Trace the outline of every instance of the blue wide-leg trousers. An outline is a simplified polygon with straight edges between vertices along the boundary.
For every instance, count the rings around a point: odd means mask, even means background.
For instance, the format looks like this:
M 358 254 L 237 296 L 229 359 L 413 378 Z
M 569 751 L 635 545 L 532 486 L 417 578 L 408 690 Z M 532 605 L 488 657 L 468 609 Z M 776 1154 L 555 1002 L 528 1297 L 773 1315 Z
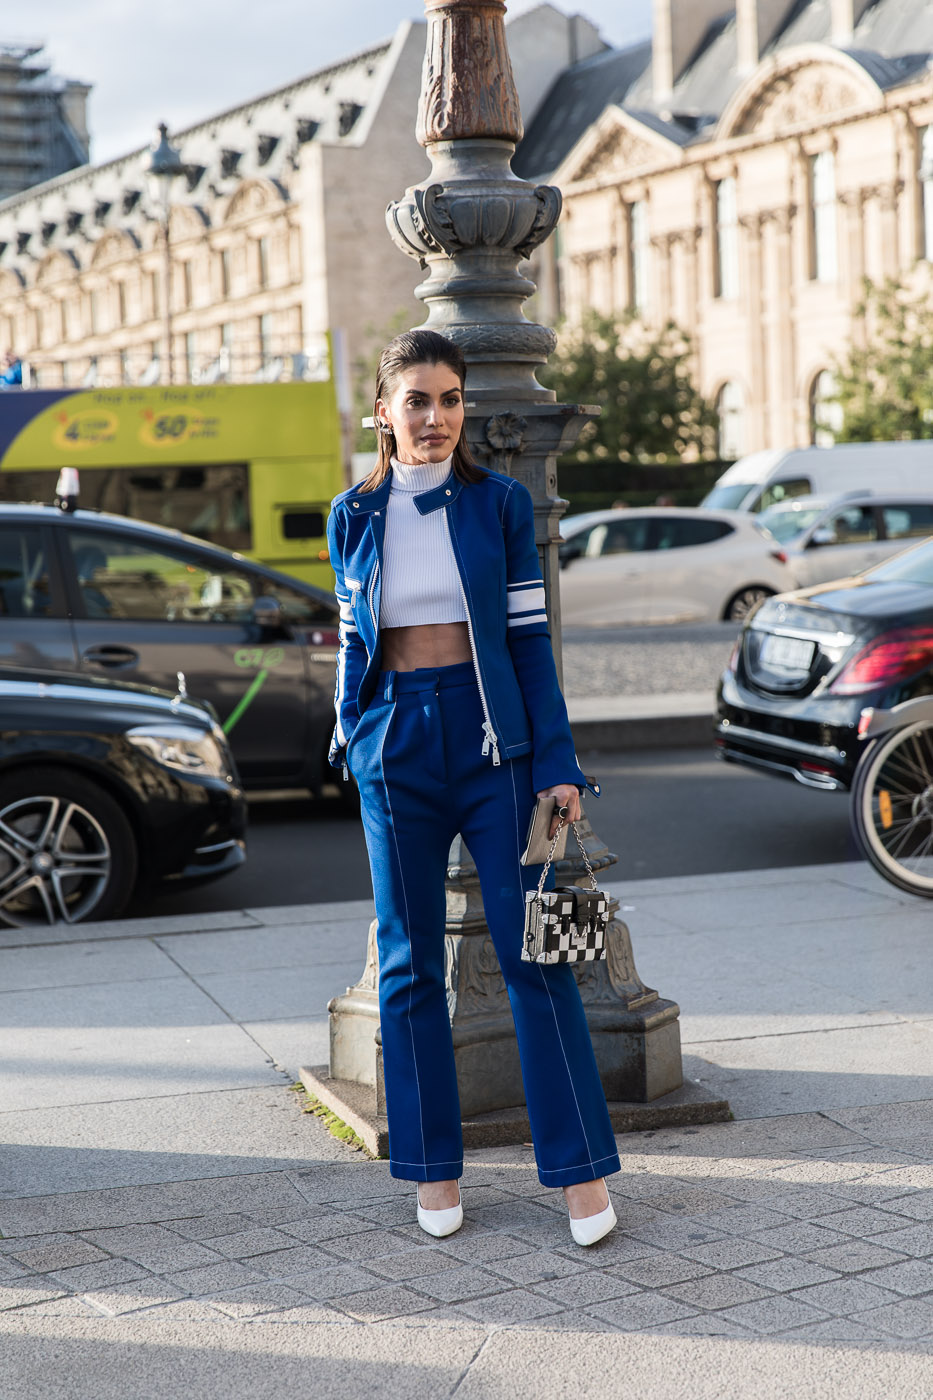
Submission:
M 543 965 L 521 961 L 525 890 L 536 885 L 541 867 L 522 867 L 520 861 L 534 800 L 530 756 L 494 764 L 482 754 L 483 712 L 471 662 L 429 670 L 381 673 L 379 688 L 352 735 L 347 760 L 360 789 L 363 820 L 371 866 L 378 926 L 380 1014 L 392 1175 L 417 1182 L 460 1177 L 463 1151 L 455 1063 L 445 990 L 445 882 L 450 842 L 461 833 L 477 866 L 488 925 L 511 1001 L 539 1175 L 543 1184 L 557 1187 L 587 1181 L 621 1169 L 576 980 L 569 964 Z

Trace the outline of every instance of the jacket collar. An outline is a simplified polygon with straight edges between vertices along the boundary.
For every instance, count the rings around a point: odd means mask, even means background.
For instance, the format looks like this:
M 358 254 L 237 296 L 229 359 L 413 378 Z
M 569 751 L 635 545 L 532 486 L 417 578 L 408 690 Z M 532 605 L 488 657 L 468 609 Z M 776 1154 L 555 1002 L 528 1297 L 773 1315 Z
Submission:
M 384 510 L 388 503 L 391 487 L 391 475 L 388 475 L 385 481 L 373 491 L 360 493 L 358 488 L 351 493 L 347 499 L 347 506 L 350 514 L 354 516 L 369 515 L 376 511 Z
M 457 499 L 463 487 L 463 483 L 452 471 L 441 485 L 430 490 L 419 494 L 414 498 L 417 510 L 423 515 L 450 504 Z
M 414 497 L 416 508 L 423 515 L 450 504 L 457 499 L 464 485 L 452 472 L 441 485 Z M 387 507 L 391 490 L 391 473 L 376 490 L 364 493 L 354 492 L 347 498 L 347 504 L 350 514 L 357 516 L 368 516 Z

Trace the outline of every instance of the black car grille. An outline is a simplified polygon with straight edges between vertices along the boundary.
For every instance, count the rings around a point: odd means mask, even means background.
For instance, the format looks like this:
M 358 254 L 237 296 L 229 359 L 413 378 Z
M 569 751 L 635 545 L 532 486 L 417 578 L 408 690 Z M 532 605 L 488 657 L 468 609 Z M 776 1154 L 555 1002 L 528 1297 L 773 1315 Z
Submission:
M 763 741 L 769 738 L 787 739 L 809 745 L 824 747 L 834 744 L 836 737 L 831 729 L 824 724 L 754 711 L 749 711 L 733 705 L 721 707 L 722 718 L 727 719 L 731 726 L 737 726 L 761 736 Z

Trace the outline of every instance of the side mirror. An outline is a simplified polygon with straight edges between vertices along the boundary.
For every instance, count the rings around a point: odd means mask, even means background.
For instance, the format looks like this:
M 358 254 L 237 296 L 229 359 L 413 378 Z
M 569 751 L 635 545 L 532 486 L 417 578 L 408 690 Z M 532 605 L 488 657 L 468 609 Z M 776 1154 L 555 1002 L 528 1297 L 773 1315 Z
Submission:
M 816 529 L 813 533 L 809 542 L 809 547 L 832 545 L 838 543 L 836 532 L 832 528 L 824 526 Z
M 253 621 L 257 623 L 263 630 L 280 631 L 284 624 L 283 612 L 279 599 L 268 595 L 261 595 L 254 600 L 252 612 Z

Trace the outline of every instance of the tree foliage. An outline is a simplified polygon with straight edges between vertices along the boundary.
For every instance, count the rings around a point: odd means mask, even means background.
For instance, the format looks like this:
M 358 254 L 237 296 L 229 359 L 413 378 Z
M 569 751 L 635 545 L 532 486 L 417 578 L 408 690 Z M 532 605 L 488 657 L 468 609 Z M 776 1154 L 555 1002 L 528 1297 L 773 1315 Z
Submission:
M 892 278 L 880 285 L 865 280 L 863 299 L 854 310 L 860 333 L 843 358 L 837 358 L 832 371 L 837 386 L 834 400 L 842 410 L 842 427 L 835 432 L 836 440 L 854 442 L 933 438 L 933 306 L 928 293 L 913 295 L 900 283 Z
M 625 462 L 654 463 L 711 456 L 716 453 L 718 418 L 714 408 L 695 387 L 691 375 L 691 346 L 688 337 L 671 321 L 659 330 L 642 330 L 631 313 L 619 319 L 590 310 L 579 325 L 559 327 L 558 346 L 539 378 L 562 402 L 599 404 L 602 415 L 585 427 L 569 460 L 600 458 Z
M 400 307 L 383 326 L 367 325 L 363 334 L 363 344 L 352 364 L 352 430 L 353 450 L 359 452 L 376 452 L 376 437 L 372 428 L 362 428 L 362 420 L 372 415 L 376 375 L 383 349 L 394 338 L 409 328 L 417 308 Z

